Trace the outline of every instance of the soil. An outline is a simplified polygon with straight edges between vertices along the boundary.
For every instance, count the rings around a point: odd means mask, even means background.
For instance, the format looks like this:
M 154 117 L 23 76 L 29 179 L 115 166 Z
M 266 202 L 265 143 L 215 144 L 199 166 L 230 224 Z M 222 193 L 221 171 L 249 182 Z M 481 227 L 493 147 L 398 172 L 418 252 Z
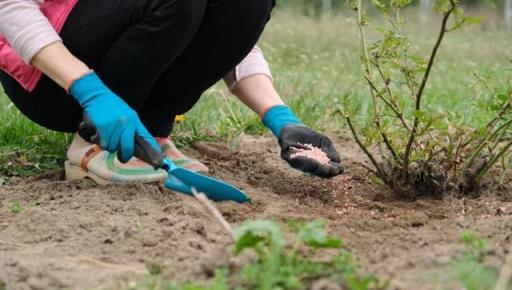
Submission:
M 164 277 L 177 281 L 197 281 L 210 278 L 216 266 L 237 264 L 237 260 L 232 257 L 229 237 L 194 198 L 164 190 L 159 184 L 98 187 L 89 180 L 71 183 L 64 180 L 62 171 L 34 178 L 26 179 L 11 178 L 0 190 L 0 238 L 0 290 L 3 285 L 8 289 L 123 289 L 139 280 L 146 274 L 148 264 L 162 265 Z M 235 226 L 248 219 L 299 220 L 323 219 L 328 223 L 330 233 L 342 237 L 347 248 L 354 253 L 362 270 L 391 280 L 391 289 L 440 289 L 461 289 L 450 283 L 450 261 L 464 249 L 458 238 L 464 230 L 472 230 L 491 242 L 492 249 L 485 262 L 498 268 L 502 263 L 512 242 L 512 193 L 488 191 L 477 197 L 448 197 L 437 199 L 425 197 L 414 201 L 403 200 L 375 185 L 361 165 L 365 158 L 355 145 L 344 136 L 333 134 L 332 138 L 344 157 L 346 170 L 344 175 L 328 180 L 307 176 L 291 169 L 279 158 L 278 145 L 274 138 L 243 136 L 234 148 L 223 144 L 197 143 L 188 153 L 202 159 L 210 168 L 210 175 L 223 179 L 243 189 L 252 199 L 252 203 L 241 205 L 229 202 L 217 204 L 227 220 Z M 18 201 L 24 209 L 22 213 L 13 213 L 8 207 Z

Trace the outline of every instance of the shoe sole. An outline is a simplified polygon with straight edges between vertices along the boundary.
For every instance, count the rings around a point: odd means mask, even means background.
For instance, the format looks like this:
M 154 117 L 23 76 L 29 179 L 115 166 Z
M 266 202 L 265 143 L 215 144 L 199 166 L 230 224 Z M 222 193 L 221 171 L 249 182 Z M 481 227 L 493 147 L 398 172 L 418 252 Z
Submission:
M 90 179 L 99 185 L 102 186 L 114 184 L 138 184 L 157 183 L 161 183 L 163 180 L 148 180 L 126 181 L 121 182 L 119 181 L 114 181 L 103 178 L 97 175 L 92 172 L 85 172 L 81 167 L 72 165 L 67 160 L 65 163 L 65 173 L 67 181 L 78 181 L 86 179 Z
M 107 185 L 115 183 L 114 181 L 108 180 L 101 177 L 91 172 L 84 172 L 81 167 L 71 165 L 68 160 L 65 163 L 65 169 L 66 179 L 69 181 L 77 181 L 89 178 L 99 185 Z

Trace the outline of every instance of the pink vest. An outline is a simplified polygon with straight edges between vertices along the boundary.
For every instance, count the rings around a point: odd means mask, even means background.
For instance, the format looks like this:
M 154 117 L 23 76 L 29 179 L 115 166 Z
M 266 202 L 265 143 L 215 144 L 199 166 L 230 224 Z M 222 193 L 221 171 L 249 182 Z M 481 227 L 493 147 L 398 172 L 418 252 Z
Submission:
M 43 73 L 36 68 L 25 63 L 21 57 L 13 50 L 4 37 L 0 35 L 0 68 L 16 80 L 28 91 L 32 91 L 36 86 Z M 42 3 L 40 8 L 42 12 L 48 19 L 59 34 L 67 18 L 78 1 L 79 0 L 46 0 Z

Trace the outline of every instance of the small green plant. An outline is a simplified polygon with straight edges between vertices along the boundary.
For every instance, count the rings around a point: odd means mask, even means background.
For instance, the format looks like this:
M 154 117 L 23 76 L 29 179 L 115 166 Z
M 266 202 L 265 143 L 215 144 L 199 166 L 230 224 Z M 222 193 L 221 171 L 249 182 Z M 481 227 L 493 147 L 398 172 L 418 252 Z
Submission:
M 252 251 L 256 255 L 255 260 L 245 265 L 240 271 L 230 273 L 225 269 L 217 269 L 212 284 L 202 285 L 197 283 L 178 285 L 167 283 L 162 283 L 158 275 L 148 278 L 137 285 L 133 290 L 155 290 L 159 289 L 172 290 L 271 290 L 277 289 L 290 290 L 310 289 L 313 284 L 321 279 L 346 290 L 375 290 L 387 288 L 387 283 L 382 283 L 373 275 L 361 275 L 351 254 L 342 248 L 342 241 L 327 234 L 324 223 L 317 221 L 302 224 L 294 223 L 293 232 L 295 238 L 291 243 L 286 240 L 284 233 L 279 225 L 270 221 L 248 221 L 240 226 L 236 232 L 237 240 L 234 247 L 235 255 L 248 251 Z
M 455 272 L 457 279 L 466 290 L 493 290 L 497 279 L 497 270 L 483 264 L 483 260 L 488 250 L 488 242 L 485 240 L 478 237 L 475 233 L 469 231 L 465 231 L 460 238 L 466 247 L 464 253 L 452 263 L 452 268 Z
M 256 252 L 258 258 L 256 263 L 246 265 L 242 270 L 242 285 L 247 289 L 269 290 L 274 289 L 307 289 L 318 279 L 326 278 L 345 289 L 386 289 L 386 283 L 381 284 L 375 276 L 362 276 L 358 273 L 356 265 L 350 253 L 342 249 L 342 243 L 340 239 L 328 236 L 323 222 L 317 221 L 304 224 L 295 230 L 295 241 L 289 245 L 286 241 L 280 227 L 275 223 L 268 221 L 252 221 L 244 223 L 237 231 L 237 242 L 235 248 L 236 254 L 249 250 Z M 327 259 L 318 259 L 320 250 L 334 250 L 333 254 Z
M 160 264 L 156 263 L 152 262 L 154 263 L 150 263 L 146 264 L 146 267 L 150 275 L 157 276 L 162 274 L 163 270 L 162 266 Z
M 512 88 L 503 93 L 490 92 L 492 97 L 485 108 L 495 116 L 483 126 L 475 129 L 465 127 L 448 119 L 448 112 L 429 113 L 424 100 L 428 82 L 445 36 L 469 23 L 476 23 L 478 19 L 466 16 L 460 7 L 459 0 L 437 0 L 435 10 L 442 14 L 441 28 L 429 57 L 425 59 L 413 52 L 414 45 L 405 33 L 404 28 L 406 21 L 401 12 L 403 8 L 411 4 L 410 0 L 373 1 L 389 24 L 385 27 L 380 27 L 375 30 L 382 36 L 371 44 L 368 39 L 367 29 L 370 25 L 364 12 L 361 0 L 351 0 L 350 5 L 357 13 L 357 21 L 361 43 L 361 58 L 364 79 L 368 85 L 371 97 L 370 114 L 364 128 L 357 128 L 353 121 L 350 105 L 353 100 L 352 96 L 347 96 L 342 109 L 337 110 L 337 114 L 343 115 L 356 142 L 371 161 L 372 168 L 367 167 L 378 180 L 399 194 L 413 198 L 419 195 L 442 195 L 455 187 L 464 193 L 473 192 L 479 189 L 483 179 L 494 165 L 504 160 L 512 144 L 510 136 L 512 123 L 512 119 L 509 113 L 512 108 Z
M 463 242 L 466 247 L 465 255 L 472 258 L 477 259 L 481 259 L 485 254 L 488 250 L 488 241 L 484 239 L 479 238 L 474 232 L 470 231 L 464 231 L 460 237 L 460 241 Z
M 168 282 L 164 282 L 160 275 L 152 276 L 146 278 L 138 283 L 133 287 L 129 288 L 129 290 L 230 290 L 227 280 L 227 271 L 224 269 L 216 269 L 213 281 L 207 286 L 196 283 L 188 283 L 180 285 L 173 283 Z
M 21 213 L 25 210 L 21 204 L 17 201 L 15 201 L 9 207 L 11 212 L 17 214 Z

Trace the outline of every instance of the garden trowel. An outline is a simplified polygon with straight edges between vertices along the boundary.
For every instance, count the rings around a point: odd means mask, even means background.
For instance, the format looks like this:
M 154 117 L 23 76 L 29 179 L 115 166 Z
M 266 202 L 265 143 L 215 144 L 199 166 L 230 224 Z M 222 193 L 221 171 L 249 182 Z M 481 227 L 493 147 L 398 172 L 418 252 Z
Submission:
M 169 158 L 165 157 L 162 153 L 155 149 L 141 137 L 135 136 L 135 147 L 134 156 L 144 161 L 152 166 L 156 170 L 160 168 L 168 172 L 168 177 L 165 183 L 166 188 L 189 195 L 193 195 L 194 190 L 203 193 L 210 199 L 216 201 L 235 201 L 240 203 L 249 202 L 250 198 L 243 192 L 231 185 L 224 182 L 195 172 L 175 165 Z M 92 140 L 98 141 L 97 131 L 88 117 L 84 114 L 84 121 L 80 126 L 81 131 L 86 139 Z
M 168 172 L 168 178 L 165 184 L 166 188 L 193 196 L 193 189 L 199 192 L 203 192 L 207 197 L 215 201 L 235 201 L 241 203 L 250 201 L 249 197 L 243 192 L 231 185 L 224 182 L 195 172 L 175 165 L 169 158 L 165 157 L 159 152 L 153 149 L 153 147 L 140 137 L 136 136 L 136 139 L 134 156 L 144 161 L 157 169 L 161 168 Z

